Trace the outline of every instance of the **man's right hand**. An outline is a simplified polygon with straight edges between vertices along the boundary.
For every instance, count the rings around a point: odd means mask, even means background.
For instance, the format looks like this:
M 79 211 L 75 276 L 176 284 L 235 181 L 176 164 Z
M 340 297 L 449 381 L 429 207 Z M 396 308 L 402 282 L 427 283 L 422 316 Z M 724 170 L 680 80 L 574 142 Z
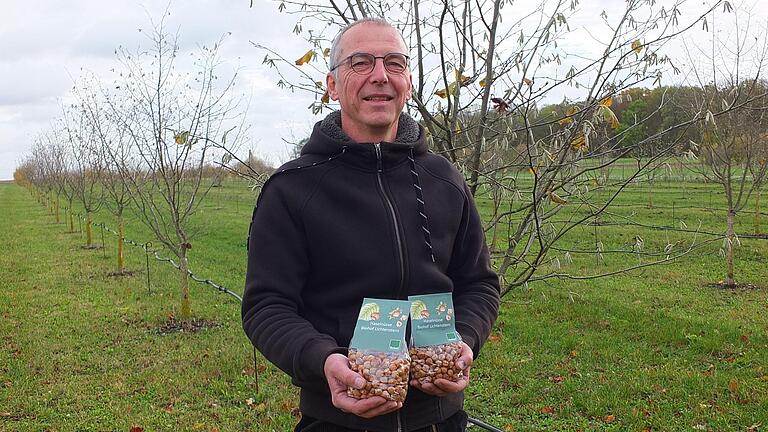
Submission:
M 360 389 L 364 387 L 365 381 L 363 377 L 350 369 L 347 357 L 337 352 L 327 357 L 324 366 L 324 373 L 329 386 L 333 405 L 343 411 L 365 418 L 371 418 L 395 411 L 402 407 L 402 402 L 391 401 L 379 396 L 362 399 L 353 398 L 347 395 L 348 386 Z

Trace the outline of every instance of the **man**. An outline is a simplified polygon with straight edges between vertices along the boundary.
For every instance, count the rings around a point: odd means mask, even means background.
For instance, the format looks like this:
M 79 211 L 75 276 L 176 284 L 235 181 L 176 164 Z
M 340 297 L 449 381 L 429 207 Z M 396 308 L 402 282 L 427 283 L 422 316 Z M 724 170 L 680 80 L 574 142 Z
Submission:
M 266 358 L 291 376 L 294 384 L 301 388 L 300 407 L 303 416 L 295 431 L 464 431 L 467 416 L 462 410 L 464 388 L 468 385 L 470 367 L 498 315 L 499 279 L 492 270 L 478 213 L 462 176 L 445 158 L 427 153 L 423 128 L 401 111 L 412 92 L 406 45 L 400 33 L 384 20 L 364 19 L 345 27 L 333 42 L 327 84 L 330 97 L 340 103 L 341 109 L 317 124 L 300 157 L 284 165 L 266 183 L 259 198 L 250 229 L 248 266 L 242 312 L 245 332 Z M 355 399 L 346 395 L 347 386 L 362 388 L 364 379 L 349 368 L 346 355 L 363 297 L 407 299 L 408 295 L 453 292 L 456 327 L 464 342 L 461 357 L 465 378 L 457 383 L 441 379 L 423 386 L 414 380 L 403 403 L 380 398 Z

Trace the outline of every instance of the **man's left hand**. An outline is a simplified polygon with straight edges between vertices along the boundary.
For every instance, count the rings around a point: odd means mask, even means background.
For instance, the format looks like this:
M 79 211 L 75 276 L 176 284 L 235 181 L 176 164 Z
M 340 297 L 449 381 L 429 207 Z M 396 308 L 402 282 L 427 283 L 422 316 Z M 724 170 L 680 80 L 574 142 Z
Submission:
M 456 382 L 444 379 L 438 379 L 431 383 L 420 384 L 418 380 L 411 380 L 410 383 L 411 386 L 431 395 L 440 397 L 445 396 L 451 393 L 456 393 L 464 390 L 469 383 L 471 366 L 473 362 L 473 351 L 466 343 L 460 342 L 462 348 L 459 356 L 457 359 L 457 365 L 463 369 L 462 377 Z

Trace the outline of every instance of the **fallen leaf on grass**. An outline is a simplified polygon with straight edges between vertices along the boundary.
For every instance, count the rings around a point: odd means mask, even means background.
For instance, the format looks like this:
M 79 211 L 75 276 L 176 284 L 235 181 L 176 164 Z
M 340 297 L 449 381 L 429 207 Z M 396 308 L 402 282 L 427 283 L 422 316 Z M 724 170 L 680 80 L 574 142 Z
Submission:
M 614 415 L 607 415 L 602 419 L 607 423 L 613 423 L 616 419 Z
M 546 406 L 541 409 L 541 413 L 546 414 L 550 414 L 550 415 L 555 413 L 555 409 L 551 406 Z
M 508 424 L 504 426 L 504 431 L 509 432 L 514 432 L 514 427 L 510 424 Z
M 746 344 L 749 343 L 749 337 L 746 335 L 741 335 L 740 338 L 741 341 Z
M 173 403 L 167 403 L 163 408 L 164 411 L 168 413 L 172 413 L 173 411 Z
M 728 384 L 728 388 L 732 393 L 736 393 L 738 391 L 739 387 L 739 385 L 736 379 L 731 379 Z
M 500 340 L 500 336 L 498 335 L 492 334 L 489 336 L 489 340 L 492 342 L 499 342 Z
M 552 382 L 557 383 L 561 383 L 566 379 L 562 376 L 560 375 L 556 375 L 550 378 Z
M 129 430 L 129 432 L 144 432 L 144 428 L 139 426 L 132 426 Z
M 10 417 L 12 414 L 9 412 L 0 412 L 0 417 Z

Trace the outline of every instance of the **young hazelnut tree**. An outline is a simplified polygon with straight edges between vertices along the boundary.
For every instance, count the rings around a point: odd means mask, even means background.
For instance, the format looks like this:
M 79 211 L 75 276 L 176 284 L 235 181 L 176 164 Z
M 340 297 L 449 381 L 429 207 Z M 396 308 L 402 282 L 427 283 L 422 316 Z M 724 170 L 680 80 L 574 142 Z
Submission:
M 704 113 L 698 142 L 692 143 L 692 152 L 700 162 L 692 168 L 711 182 L 720 186 L 725 194 L 725 238 L 720 253 L 725 258 L 726 270 L 722 286 L 735 287 L 734 250 L 739 241 L 735 227 L 736 217 L 747 205 L 752 197 L 756 196 L 756 211 L 759 216 L 759 194 L 768 177 L 768 82 L 763 77 L 768 61 L 768 29 L 755 27 L 749 18 L 750 11 L 737 7 L 733 16 L 722 24 L 714 18 L 710 20 L 712 27 L 716 25 L 729 28 L 727 32 L 711 32 L 708 43 L 693 43 L 688 53 L 694 67 L 691 76 L 699 90 L 688 108 L 699 116 Z
M 106 98 L 109 115 L 108 121 L 115 124 L 111 132 L 122 146 L 130 146 L 130 157 L 124 153 L 114 140 L 110 143 L 111 160 L 128 188 L 135 212 L 163 246 L 178 259 L 179 281 L 181 296 L 180 316 L 188 319 L 192 313 L 190 301 L 188 255 L 194 240 L 201 232 L 201 226 L 192 219 L 215 181 L 204 176 L 205 163 L 221 158 L 221 148 L 235 143 L 226 144 L 225 132 L 237 126 L 242 118 L 239 111 L 239 100 L 230 96 L 236 73 L 225 79 L 219 78 L 218 71 L 222 66 L 219 51 L 223 38 L 210 46 L 203 46 L 193 59 L 194 73 L 182 73 L 176 68 L 181 56 L 178 35 L 167 33 L 162 19 L 145 32 L 150 46 L 130 52 L 122 48 L 117 50 L 121 70 L 114 86 L 120 93 Z
M 58 121 L 58 130 L 62 131 L 71 163 L 68 180 L 74 196 L 85 212 L 85 222 L 86 248 L 98 248 L 93 242 L 93 213 L 99 210 L 104 201 L 104 191 L 102 183 L 105 161 L 102 154 L 99 150 L 94 132 L 90 127 L 82 111 L 83 107 L 77 104 L 62 106 L 62 116 Z
M 75 97 L 87 126 L 92 132 L 96 150 L 104 162 L 101 174 L 101 182 L 105 195 L 104 205 L 115 218 L 117 226 L 117 238 L 116 271 L 110 274 L 117 276 L 127 275 L 125 268 L 124 257 L 125 224 L 124 215 L 131 201 L 131 191 L 128 183 L 121 174 L 120 167 L 131 167 L 135 165 L 132 160 L 136 158 L 129 141 L 124 126 L 115 116 L 114 111 L 110 109 L 109 100 L 96 77 L 82 78 L 83 85 L 75 88 Z

